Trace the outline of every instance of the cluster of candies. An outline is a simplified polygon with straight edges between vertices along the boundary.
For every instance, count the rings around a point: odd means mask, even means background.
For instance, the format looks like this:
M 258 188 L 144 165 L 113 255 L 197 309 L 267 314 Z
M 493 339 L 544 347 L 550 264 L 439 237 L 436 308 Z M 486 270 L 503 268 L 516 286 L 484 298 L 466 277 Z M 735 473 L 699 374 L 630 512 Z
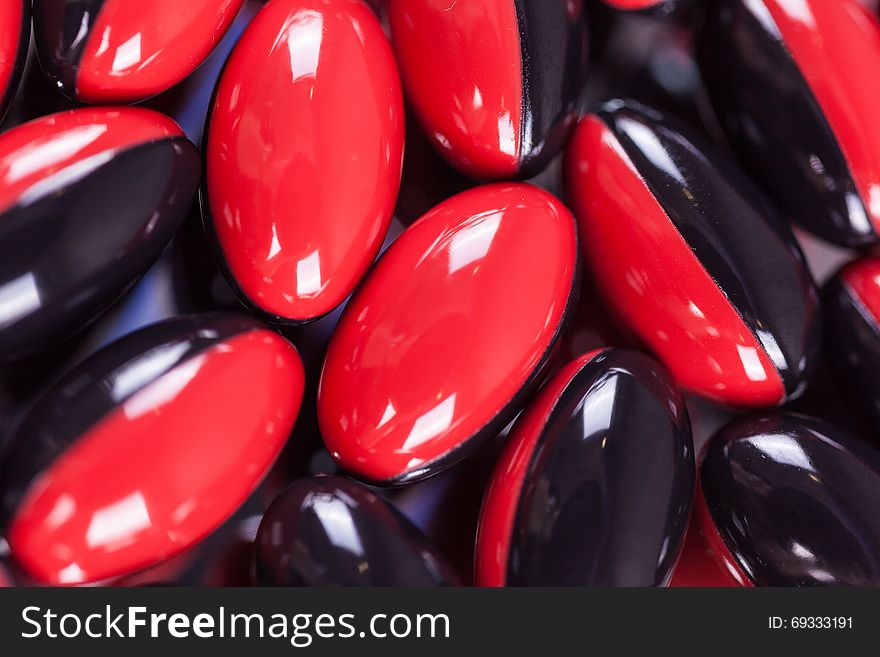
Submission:
M 880 87 L 862 76 L 880 70 L 880 25 L 866 2 L 855 0 L 381 0 L 4 0 L 0 5 L 0 95 L 7 117 L 0 135 L 0 584 L 169 583 L 295 585 L 880 585 L 880 453 L 871 442 L 880 430 L 880 259 L 867 252 L 880 241 Z M 821 258 L 847 263 L 819 290 Z M 806 260 L 801 243 L 824 255 Z

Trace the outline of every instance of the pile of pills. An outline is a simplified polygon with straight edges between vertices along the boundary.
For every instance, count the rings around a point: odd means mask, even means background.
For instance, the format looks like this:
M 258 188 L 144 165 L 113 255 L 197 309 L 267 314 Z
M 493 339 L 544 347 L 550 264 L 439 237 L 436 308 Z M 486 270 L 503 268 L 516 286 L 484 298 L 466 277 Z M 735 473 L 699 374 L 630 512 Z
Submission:
M 871 254 L 880 241 L 880 89 L 869 77 L 880 68 L 880 26 L 872 3 L 853 0 L 149 0 L 7 0 L 0 7 L 0 334 L 0 585 L 544 586 L 880 586 L 880 257 Z

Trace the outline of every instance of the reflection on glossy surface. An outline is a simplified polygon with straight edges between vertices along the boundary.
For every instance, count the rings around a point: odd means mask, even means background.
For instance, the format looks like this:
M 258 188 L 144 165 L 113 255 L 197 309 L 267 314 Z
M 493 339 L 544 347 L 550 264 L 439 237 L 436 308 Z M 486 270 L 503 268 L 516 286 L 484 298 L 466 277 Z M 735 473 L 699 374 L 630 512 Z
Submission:
M 136 102 L 170 88 L 191 73 L 209 54 L 223 36 L 244 4 L 244 0 L 154 0 L 144 3 L 132 3 L 125 0 L 81 0 L 77 2 L 58 2 L 54 0 L 34 0 L 35 30 L 40 60 L 48 75 L 65 94 L 84 102 L 93 103 Z
M 573 121 L 573 111 L 586 70 L 586 38 L 582 3 L 563 0 L 499 0 L 452 3 L 435 0 L 390 0 L 388 13 L 392 36 L 409 96 L 425 130 L 445 158 L 466 173 L 483 179 L 537 174 L 562 147 Z
M 53 191 L 75 182 L 111 159 L 120 150 L 156 141 L 181 137 L 183 133 L 174 121 L 159 113 L 135 108 L 96 108 L 62 112 L 37 119 L 4 133 L 0 139 L 0 210 L 6 211 L 16 205 L 22 205 Z
M 478 176 L 515 175 L 518 169 L 522 116 L 522 61 L 515 3 L 510 0 L 494 0 L 478 3 L 446 3 L 433 0 L 389 0 L 389 20 L 394 45 L 407 91 L 419 114 L 426 132 L 446 157 L 455 165 Z
M 489 586 L 656 586 L 666 583 L 683 541 L 694 488 L 694 456 L 688 416 L 681 396 L 660 364 L 636 352 L 614 349 L 589 354 L 568 365 L 549 383 L 526 413 L 518 421 L 498 463 L 484 504 L 477 550 L 477 582 Z
M 0 359 L 14 358 L 47 347 L 90 322 L 153 264 L 180 224 L 196 191 L 200 170 L 198 153 L 173 121 L 157 113 L 139 109 L 84 109 L 52 115 L 18 127 L 0 136 L 0 338 Z
M 660 356 L 682 385 L 707 398 L 734 405 L 775 405 L 802 392 L 813 365 L 819 341 L 818 300 L 813 283 L 792 233 L 755 187 L 731 162 L 693 135 L 686 136 L 661 115 L 631 102 L 613 101 L 585 119 L 576 131 L 568 156 L 568 185 L 583 234 L 583 244 L 604 297 L 618 317 Z
M 24 66 L 30 37 L 30 4 L 28 0 L 7 0 L 0 4 L 0 120 L 2 120 L 16 92 Z
M 120 340 L 90 357 L 46 393 L 19 425 L 11 439 L 12 448 L 2 465 L 2 514 L 14 558 L 40 581 L 52 584 L 86 583 L 130 573 L 178 554 L 213 530 L 249 496 L 280 452 L 296 419 L 303 388 L 303 369 L 295 349 L 281 337 L 249 319 L 210 315 L 182 317 L 155 325 Z M 247 382 L 247 396 L 242 398 L 242 382 Z
M 206 220 L 219 242 L 220 260 L 244 301 L 274 317 L 293 322 L 311 320 L 330 312 L 350 294 L 377 254 L 388 229 L 399 186 L 404 138 L 403 102 L 396 66 L 389 46 L 375 15 L 358 0 L 279 0 L 263 8 L 236 47 L 221 79 L 208 128 Z
M 490 185 L 465 192 L 437 206 L 405 231 L 383 256 L 346 309 L 330 344 L 319 391 L 319 417 L 323 436 L 330 451 L 344 468 L 360 477 L 377 482 L 399 482 L 428 476 L 460 459 L 503 428 L 523 401 L 519 399 L 546 361 L 572 299 L 577 254 L 573 219 L 563 205 L 548 193 L 527 185 Z
M 782 586 L 880 586 L 880 454 L 850 436 L 816 420 L 796 415 L 770 414 L 738 420 L 724 428 L 708 445 L 700 467 L 700 480 L 706 504 L 704 527 L 713 522 L 736 565 L 757 585 Z
M 827 285 L 823 293 L 823 303 L 826 331 L 825 345 L 837 375 L 837 382 L 866 412 L 876 430 L 880 432 L 880 257 L 866 257 L 846 265 Z
M 257 535 L 256 562 L 257 585 L 294 586 L 432 586 L 456 584 L 457 579 L 441 556 L 435 552 L 426 539 L 405 517 L 363 487 L 343 477 L 321 476 L 295 483 L 278 497 L 266 512 Z
M 636 106 L 599 112 L 680 234 L 758 340 L 782 378 L 788 396 L 796 396 L 804 384 L 808 366 L 812 366 L 818 344 L 817 295 L 799 246 L 783 220 L 744 175 L 723 157 L 717 157 L 709 146 L 682 136 L 662 116 Z
M 871 119 L 880 100 L 880 90 L 865 81 L 862 73 L 880 68 L 880 31 L 876 19 L 854 1 L 799 0 L 793 3 L 776 0 L 718 0 L 707 13 L 699 49 L 700 63 L 712 102 L 731 141 L 760 181 L 793 220 L 824 239 L 847 247 L 877 242 L 876 226 L 880 216 L 880 123 Z
M 148 272 L 102 315 L 74 336 L 38 353 L 10 363 L 3 368 L 0 378 L 13 394 L 18 410 L 23 411 L 45 390 L 47 384 L 53 381 L 99 349 L 127 334 L 151 324 L 179 315 L 199 310 L 185 291 L 190 285 L 189 279 L 175 278 L 172 268 L 171 249 L 166 249 Z M 0 394 L 0 424 L 3 419 L 3 398 Z

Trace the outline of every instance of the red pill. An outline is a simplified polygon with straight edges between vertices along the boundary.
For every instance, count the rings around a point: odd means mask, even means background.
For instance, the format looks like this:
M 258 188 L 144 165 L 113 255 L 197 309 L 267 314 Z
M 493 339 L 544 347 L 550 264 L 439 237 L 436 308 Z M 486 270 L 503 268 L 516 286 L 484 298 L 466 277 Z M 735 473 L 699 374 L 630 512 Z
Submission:
M 535 175 L 560 151 L 572 126 L 576 101 L 585 75 L 587 53 L 583 3 L 566 0 L 461 0 L 451 3 L 445 0 L 388 0 L 388 14 L 392 37 L 409 99 L 434 145 L 452 164 L 476 178 L 498 178 Z
M 47 391 L 14 432 L 2 472 L 2 516 L 13 558 L 39 581 L 55 585 L 82 584 L 130 574 L 168 559 L 194 545 L 225 521 L 254 491 L 284 446 L 298 413 L 303 390 L 303 368 L 295 347 L 254 320 L 232 315 L 183 316 L 138 331 L 97 352 Z
M 375 15 L 359 0 L 274 0 L 259 12 L 232 53 L 218 87 L 207 132 L 207 185 L 203 198 L 207 226 L 216 239 L 219 262 L 243 302 L 278 321 L 298 323 L 315 319 L 332 311 L 351 293 L 377 255 L 389 227 L 400 184 L 405 129 L 402 94 L 393 54 Z
M 721 153 L 655 111 L 629 101 L 612 101 L 586 116 L 577 129 L 569 146 L 567 173 L 569 193 L 580 226 L 584 252 L 604 298 L 622 324 L 634 332 L 662 360 L 682 386 L 709 399 L 734 406 L 774 406 L 802 394 L 817 357 L 820 331 L 817 293 L 800 249 L 787 225 L 752 182 Z
M 192 73 L 212 51 L 229 28 L 243 5 L 245 0 L 151 0 L 145 3 L 126 0 L 34 0 L 34 30 L 40 62 L 49 78 L 65 95 L 85 103 L 134 103 L 169 89 Z
M 359 478 L 382 484 L 399 484 L 427 477 L 457 462 L 501 430 L 515 415 L 548 359 L 573 302 L 577 264 L 576 232 L 571 214 L 554 196 L 525 184 L 499 184 L 468 190 L 438 205 L 413 224 L 393 243 L 347 306 L 330 343 L 320 382 L 318 407 L 321 430 L 328 449 L 341 466 Z

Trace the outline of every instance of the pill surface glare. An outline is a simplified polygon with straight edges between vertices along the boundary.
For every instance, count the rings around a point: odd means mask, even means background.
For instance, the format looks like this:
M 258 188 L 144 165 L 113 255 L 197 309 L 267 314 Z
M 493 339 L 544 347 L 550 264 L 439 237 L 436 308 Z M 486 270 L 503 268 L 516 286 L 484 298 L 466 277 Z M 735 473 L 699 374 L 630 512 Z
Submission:
M 97 352 L 52 386 L 17 426 L 2 464 L 0 516 L 14 559 L 40 582 L 55 585 L 82 584 L 133 573 L 173 557 L 205 537 L 231 515 L 255 489 L 286 443 L 301 404 L 304 375 L 298 352 L 289 342 L 250 318 L 233 315 L 182 316 L 135 332 Z

